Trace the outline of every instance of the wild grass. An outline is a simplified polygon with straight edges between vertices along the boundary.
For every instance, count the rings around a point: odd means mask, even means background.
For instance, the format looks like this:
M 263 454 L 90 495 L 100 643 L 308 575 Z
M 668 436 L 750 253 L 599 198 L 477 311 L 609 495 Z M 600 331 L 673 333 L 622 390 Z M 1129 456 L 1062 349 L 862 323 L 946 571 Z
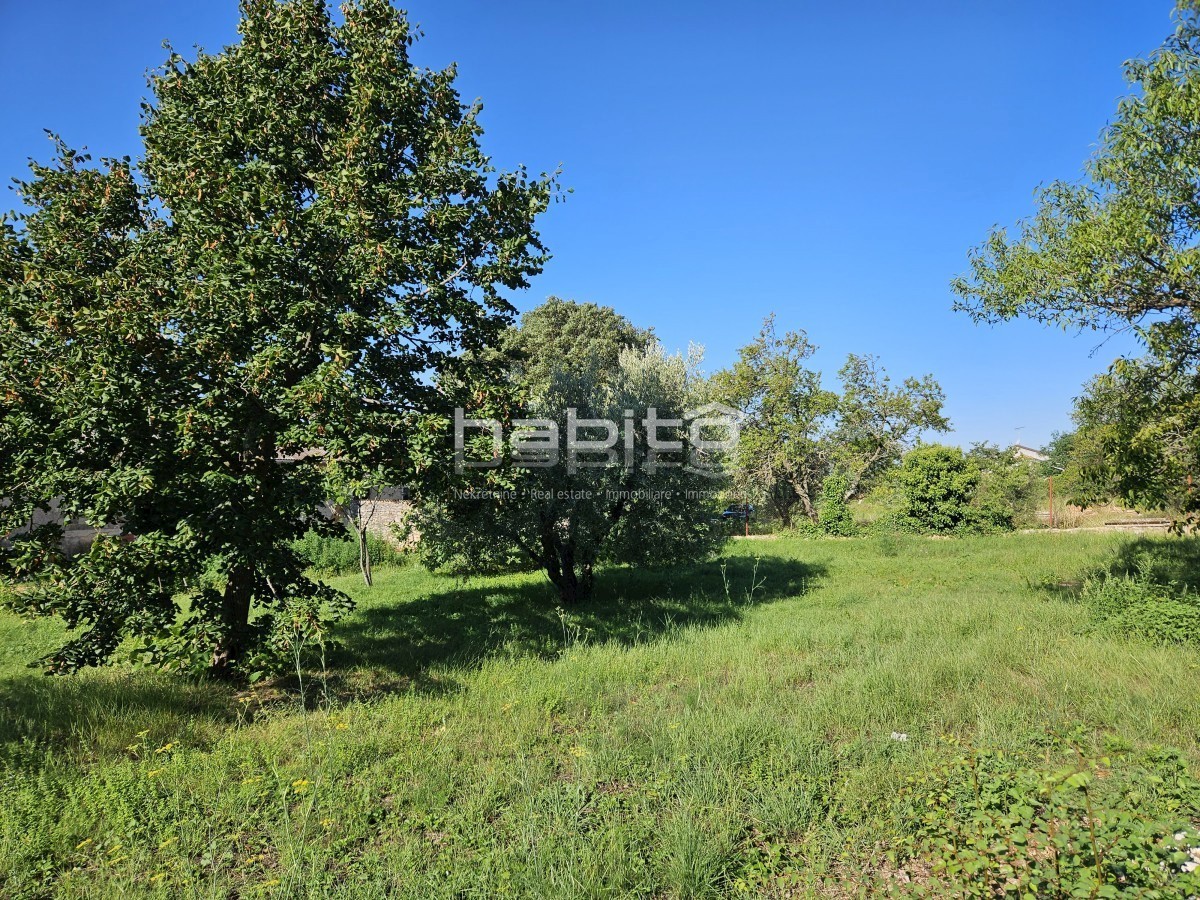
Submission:
M 734 541 L 721 560 L 669 572 L 605 571 L 593 605 L 564 611 L 538 575 L 458 582 L 413 568 L 379 569 L 373 590 L 351 574 L 333 581 L 360 601 L 327 656 L 328 668 L 245 693 L 145 672 L 103 670 L 68 679 L 46 679 L 24 666 L 61 636 L 53 625 L 0 618 L 0 891 L 4 897 L 184 896 L 563 897 L 854 896 L 879 868 L 887 848 L 912 830 L 895 798 L 909 781 L 944 764 L 951 744 L 1036 757 L 1050 732 L 1080 727 L 1089 740 L 1176 747 L 1193 768 L 1200 762 L 1199 653 L 1193 648 L 1135 641 L 1095 629 L 1075 593 L 1085 576 L 1162 548 L 1163 565 L 1195 578 L 1195 542 L 1164 543 L 1103 534 L 1028 534 L 946 541 L 887 535 L 848 540 Z

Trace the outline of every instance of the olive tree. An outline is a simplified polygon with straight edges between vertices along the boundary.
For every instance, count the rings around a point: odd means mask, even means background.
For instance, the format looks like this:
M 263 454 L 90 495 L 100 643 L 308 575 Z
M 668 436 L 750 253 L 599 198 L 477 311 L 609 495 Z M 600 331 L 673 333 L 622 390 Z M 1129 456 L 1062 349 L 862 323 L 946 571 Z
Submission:
M 589 599 L 599 564 L 621 563 L 651 566 L 703 559 L 722 539 L 714 505 L 721 483 L 721 459 L 696 442 L 689 412 L 698 410 L 707 398 L 697 353 L 667 354 L 656 342 L 647 344 L 643 332 L 622 327 L 626 346 L 612 348 L 613 331 L 588 327 L 597 340 L 576 341 L 570 354 L 558 356 L 560 329 L 542 330 L 545 318 L 536 311 L 526 315 L 512 345 L 522 347 L 522 356 L 511 358 L 506 382 L 513 388 L 513 401 L 492 406 L 498 418 L 462 434 L 462 470 L 455 486 L 440 496 L 423 496 L 419 525 L 423 557 L 429 566 L 465 574 L 480 574 L 526 567 L 543 570 L 565 605 Z M 610 309 L 577 303 L 565 310 L 554 305 L 569 320 L 609 321 L 615 315 Z M 469 409 L 460 411 L 460 421 L 484 422 Z M 719 441 L 730 432 L 701 434 L 701 441 Z M 462 393 L 474 401 L 481 393 L 468 389 Z
M 546 258 L 533 223 L 554 192 L 553 178 L 497 173 L 482 150 L 478 105 L 464 105 L 454 87 L 455 70 L 426 70 L 411 62 L 412 29 L 387 0 L 351 0 L 337 22 L 320 0 L 245 0 L 237 44 L 187 60 L 175 52 L 152 77 L 141 129 L 145 152 L 140 160 L 92 160 L 60 144 L 57 158 L 19 186 L 22 205 L 0 228 L 0 442 L 4 532 L 55 503 L 62 517 L 119 527 L 72 563 L 55 554 L 53 529 L 41 529 L 13 553 L 15 569 L 38 577 L 14 599 L 23 612 L 59 615 L 77 633 L 45 662 L 56 673 L 102 662 L 127 638 L 141 639 L 150 658 L 198 660 L 219 675 L 234 675 L 269 635 L 274 616 L 313 621 L 346 599 L 307 578 L 290 544 L 330 492 L 326 476 L 334 462 L 339 483 L 403 469 L 421 433 L 418 417 L 437 403 L 433 378 L 499 338 L 512 310 L 505 291 L 524 287 Z

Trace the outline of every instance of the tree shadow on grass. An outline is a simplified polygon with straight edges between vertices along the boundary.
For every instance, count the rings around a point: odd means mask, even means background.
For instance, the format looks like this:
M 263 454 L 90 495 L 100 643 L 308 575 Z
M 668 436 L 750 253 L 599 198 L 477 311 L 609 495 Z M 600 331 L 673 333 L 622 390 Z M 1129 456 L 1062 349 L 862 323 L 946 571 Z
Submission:
M 151 751 L 169 742 L 185 746 L 210 746 L 237 717 L 236 704 L 229 688 L 178 676 L 144 671 L 102 670 L 67 676 L 50 677 L 39 674 L 19 674 L 0 679 L 0 767 L 41 768 L 47 748 L 81 764 L 93 759 L 129 755 L 129 746 L 141 742 Z
M 1200 591 L 1200 537 L 1187 536 L 1152 539 L 1142 537 L 1125 543 L 1119 548 L 1116 558 L 1109 566 L 1106 575 L 1129 576 L 1145 573 L 1153 582 L 1164 585 L 1176 585 L 1190 592 Z
M 573 609 L 562 610 L 549 583 L 539 575 L 459 582 L 451 578 L 439 579 L 444 587 L 418 600 L 361 608 L 336 628 L 339 645 L 327 659 L 328 669 L 322 676 L 309 667 L 303 694 L 307 706 L 388 692 L 445 693 L 458 688 L 451 676 L 427 670 L 445 665 L 472 666 L 501 654 L 553 658 L 570 646 L 614 642 L 628 646 L 647 642 L 679 628 L 711 626 L 739 620 L 751 606 L 805 593 L 825 568 L 792 560 L 733 557 L 722 564 L 715 562 L 651 571 L 620 566 L 599 574 L 594 599 Z M 32 673 L 0 677 L 0 766 L 34 771 L 44 765 L 47 748 L 79 763 L 128 755 L 130 745 L 140 743 L 151 750 L 168 743 L 192 747 L 210 747 L 240 719 L 250 719 L 260 706 L 242 708 L 234 687 L 172 674 L 113 668 L 54 678 Z M 294 706 L 300 693 L 294 676 L 254 690 L 269 695 L 268 706 Z
M 337 636 L 342 645 L 333 662 L 338 666 L 360 665 L 419 681 L 429 667 L 445 665 L 472 666 L 499 655 L 553 657 L 573 645 L 613 643 L 628 646 L 649 641 L 678 628 L 711 626 L 741 619 L 747 607 L 805 593 L 814 579 L 824 574 L 823 566 L 776 558 L 753 559 L 736 557 L 726 560 L 653 571 L 620 566 L 598 574 L 593 599 L 564 610 L 549 583 L 541 577 L 463 582 L 445 579 L 445 588 L 414 602 L 361 609 L 337 627 Z
M 1168 537 L 1139 537 L 1131 539 L 1119 545 L 1114 556 L 1099 564 L 1092 565 L 1070 580 L 1062 581 L 1047 581 L 1033 586 L 1053 597 L 1070 601 L 1081 600 L 1085 583 L 1090 579 L 1100 579 L 1146 575 L 1154 584 L 1185 590 L 1190 593 L 1200 592 L 1200 537 L 1190 536 Z

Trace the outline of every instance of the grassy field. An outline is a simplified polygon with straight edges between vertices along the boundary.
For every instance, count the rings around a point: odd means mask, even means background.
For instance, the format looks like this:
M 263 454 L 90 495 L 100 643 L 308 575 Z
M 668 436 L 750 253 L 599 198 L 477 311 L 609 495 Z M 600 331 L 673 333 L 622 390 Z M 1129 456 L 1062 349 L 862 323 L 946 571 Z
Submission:
M 1052 735 L 1072 731 L 1087 752 L 1123 748 L 1148 817 L 1196 823 L 1186 789 L 1138 775 L 1158 744 L 1177 749 L 1176 768 L 1200 764 L 1200 653 L 1185 647 L 1151 645 L 1095 632 L 1073 594 L 1084 574 L 1130 564 L 1128 536 L 1031 534 L 973 539 L 744 540 L 731 543 L 723 559 L 672 573 L 606 572 L 594 606 L 564 613 L 538 575 L 459 583 L 412 568 L 381 570 L 371 591 L 349 576 L 335 581 L 360 601 L 321 672 L 244 692 L 157 674 L 112 670 L 50 680 L 25 666 L 61 636 L 52 625 L 0 618 L 0 897 L 198 896 L 539 897 L 857 896 L 891 886 L 903 894 L 929 871 L 895 862 L 891 854 L 914 834 L 920 786 L 952 784 L 953 760 L 985 750 L 1051 766 L 1058 749 Z M 1138 545 L 1169 552 L 1188 579 L 1196 543 Z M 1108 758 L 1096 771 L 1114 785 L 1124 776 Z

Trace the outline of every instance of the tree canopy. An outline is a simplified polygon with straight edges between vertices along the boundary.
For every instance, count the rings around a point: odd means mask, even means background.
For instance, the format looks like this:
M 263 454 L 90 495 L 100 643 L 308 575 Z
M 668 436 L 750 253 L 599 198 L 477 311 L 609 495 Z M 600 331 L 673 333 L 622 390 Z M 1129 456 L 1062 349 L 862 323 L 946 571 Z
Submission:
M 713 375 L 713 395 L 739 410 L 745 417 L 737 451 L 735 479 L 743 490 L 761 495 L 786 527 L 791 524 L 796 506 L 812 521 L 817 522 L 817 500 L 828 466 L 827 427 L 837 405 L 837 395 L 823 388 L 820 373 L 806 366 L 816 349 L 802 330 L 777 334 L 774 314 L 766 319 L 756 340 L 740 349 L 737 361 L 729 368 Z
M 101 662 L 131 636 L 152 659 L 194 658 L 222 674 L 233 673 L 280 623 L 318 620 L 344 599 L 307 578 L 289 545 L 328 494 L 327 475 L 335 467 L 340 483 L 404 470 L 420 442 L 416 418 L 439 402 L 433 378 L 498 339 L 513 313 L 505 291 L 522 288 L 546 258 L 533 223 L 555 190 L 552 178 L 496 172 L 480 144 L 479 106 L 464 105 L 454 87 L 455 70 L 427 71 L 410 61 L 413 29 L 386 0 L 351 1 L 337 23 L 321 0 L 245 0 L 237 44 L 189 61 L 174 52 L 150 80 L 152 98 L 143 109 L 141 160 L 103 160 L 99 166 L 60 143 L 57 158 L 18 186 L 23 205 L 0 229 L 0 382 L 5 385 L 0 431 L 3 531 L 16 528 L 56 502 L 63 516 L 119 526 L 120 536 L 99 538 L 80 559 L 67 563 L 55 553 L 53 528 L 37 530 L 11 560 L 18 572 L 39 576 L 15 601 L 27 612 L 56 614 L 81 631 L 46 661 L 54 672 Z
M 1119 361 L 1088 393 L 1111 404 L 1101 412 L 1092 403 L 1083 418 L 1104 420 L 1102 465 L 1093 468 L 1094 476 L 1130 501 L 1157 504 L 1179 495 L 1187 473 L 1196 472 L 1200 452 L 1200 316 L 1200 126 L 1200 14 L 1194 2 L 1181 2 L 1176 9 L 1176 32 L 1150 57 L 1129 61 L 1124 68 L 1133 92 L 1121 101 L 1079 183 L 1055 182 L 1039 190 L 1037 211 L 1013 233 L 997 228 L 971 255 L 971 272 L 953 281 L 959 307 L 980 321 L 995 322 L 1020 316 L 1073 329 L 1133 332 L 1147 349 L 1144 359 Z M 1194 514 L 1200 500 L 1187 494 L 1182 509 Z
M 464 468 L 454 487 L 441 496 L 426 496 L 419 522 L 422 552 L 430 566 L 466 574 L 481 574 L 525 566 L 544 571 L 564 604 L 580 603 L 591 596 L 596 568 L 603 562 L 654 565 L 692 561 L 707 556 L 721 536 L 715 517 L 715 497 L 721 485 L 719 459 L 705 460 L 705 468 L 696 467 L 687 414 L 707 401 L 698 355 L 667 354 L 652 337 L 606 307 L 553 299 L 526 314 L 505 345 L 513 349 L 499 383 L 511 392 L 507 402 L 492 400 L 503 433 L 497 457 L 491 432 L 464 437 L 464 452 L 481 465 Z M 611 451 L 597 446 L 571 454 L 571 440 L 609 442 Z M 461 393 L 472 403 L 487 395 L 469 388 Z
M 774 315 L 767 318 L 757 339 L 741 349 L 735 365 L 712 376 L 712 394 L 745 414 L 732 475 L 739 490 L 766 503 L 786 528 L 791 525 L 797 509 L 814 524 L 820 521 L 819 501 L 827 477 L 836 472 L 843 502 L 860 495 L 880 476 L 893 468 L 924 431 L 947 431 L 949 423 L 942 413 L 944 394 L 932 376 L 912 377 L 895 386 L 874 357 L 851 354 L 839 372 L 842 393 L 823 388 L 821 373 L 807 366 L 816 349 L 802 330 L 777 334 Z
M 640 329 L 609 307 L 587 302 L 582 303 L 551 296 L 545 301 L 522 315 L 519 327 L 513 326 L 506 331 L 502 343 L 507 366 L 527 394 L 548 391 L 555 377 L 567 372 L 586 372 L 612 373 L 616 371 L 620 353 L 626 349 L 646 350 L 654 346 L 656 340 L 652 329 Z

